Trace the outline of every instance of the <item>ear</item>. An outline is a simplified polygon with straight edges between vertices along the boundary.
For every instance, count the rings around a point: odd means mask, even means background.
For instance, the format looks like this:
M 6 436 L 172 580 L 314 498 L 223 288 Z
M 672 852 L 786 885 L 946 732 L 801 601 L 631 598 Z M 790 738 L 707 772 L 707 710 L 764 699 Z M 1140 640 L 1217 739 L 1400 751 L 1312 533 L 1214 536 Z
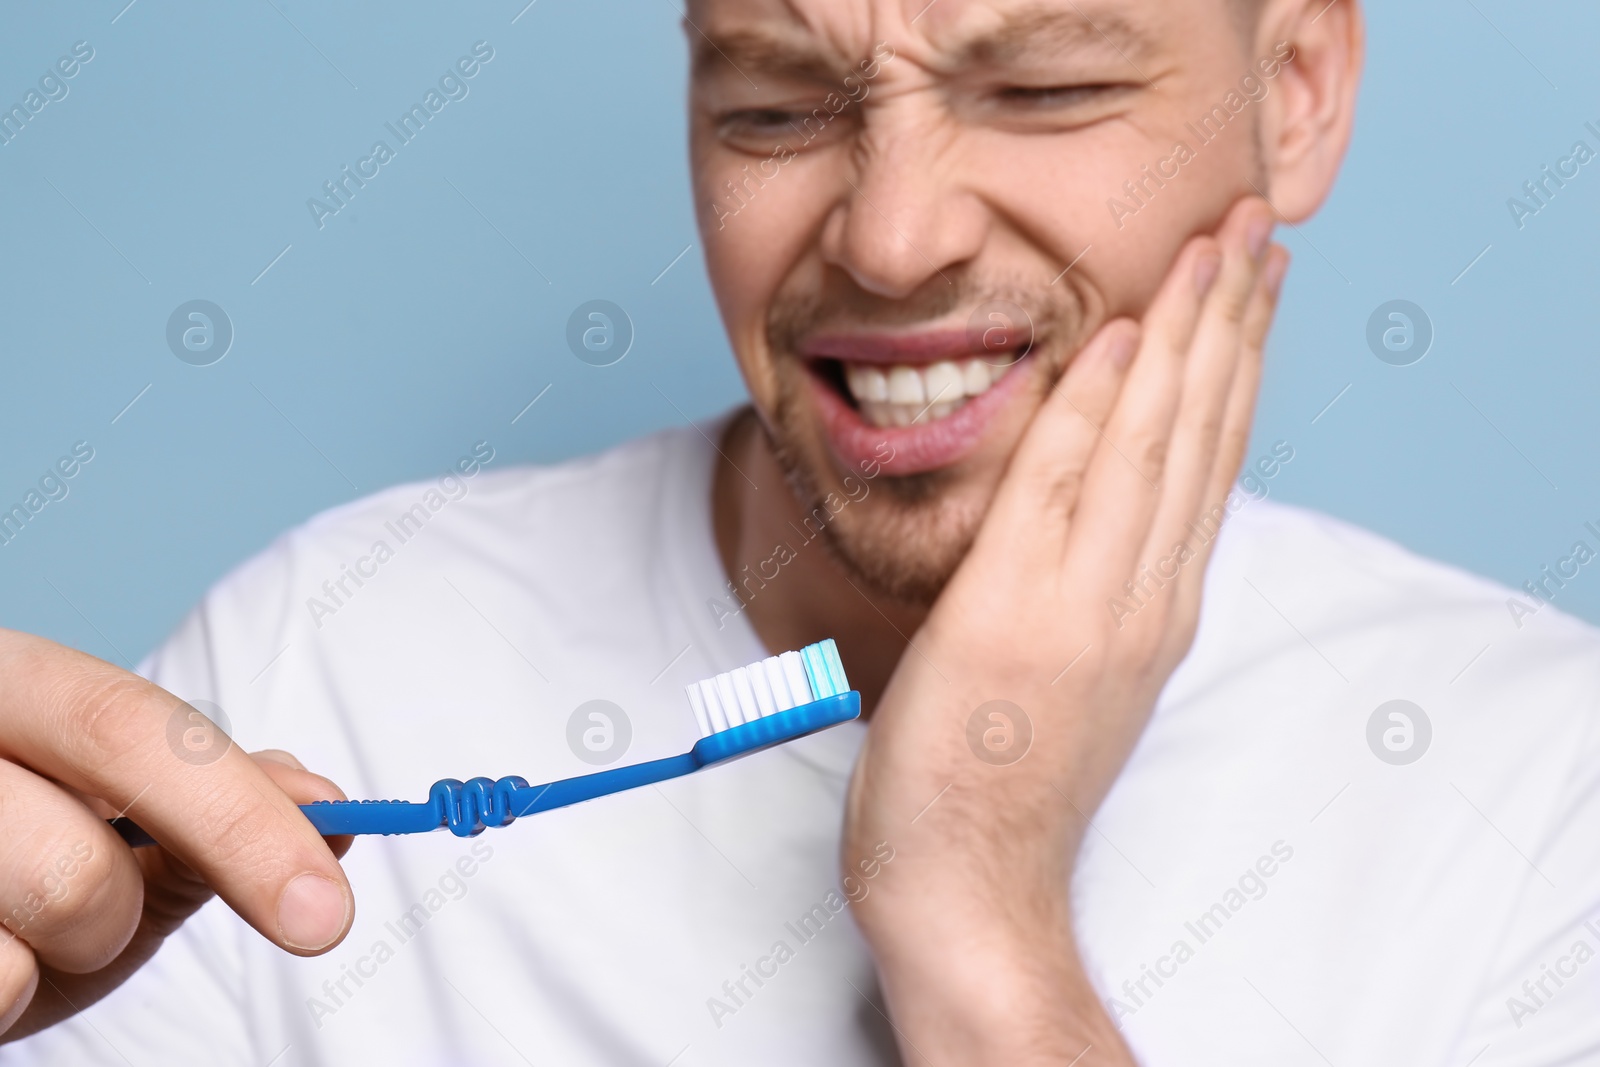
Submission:
M 1272 203 L 1288 222 L 1300 222 L 1312 214 L 1329 194 L 1350 140 L 1364 54 L 1364 18 L 1358 0 L 1268 0 L 1258 24 L 1256 55 L 1276 58 L 1282 63 L 1272 93 L 1265 98 L 1258 132 Z

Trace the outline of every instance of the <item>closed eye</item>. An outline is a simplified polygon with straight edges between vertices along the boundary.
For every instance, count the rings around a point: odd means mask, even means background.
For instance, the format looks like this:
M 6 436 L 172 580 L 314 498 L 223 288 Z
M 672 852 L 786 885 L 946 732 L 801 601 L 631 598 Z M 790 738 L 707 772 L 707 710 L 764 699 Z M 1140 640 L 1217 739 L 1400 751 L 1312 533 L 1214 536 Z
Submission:
M 1011 86 L 999 90 L 996 95 L 1001 104 L 1023 110 L 1037 110 L 1066 108 L 1080 105 L 1098 100 L 1129 87 L 1116 84 L 1091 84 L 1085 85 L 1044 86 Z
M 979 91 L 966 98 L 965 105 L 957 104 L 971 119 L 1022 133 L 1056 133 L 1081 129 L 1123 113 L 1142 86 L 1123 82 L 1084 82 L 1058 85 L 1004 85 Z
M 856 107 L 851 103 L 834 112 L 821 104 L 807 108 L 762 107 L 731 110 L 714 117 L 717 136 L 726 145 L 740 151 L 764 154 L 772 152 L 779 143 L 796 152 L 832 143 L 852 131 L 859 119 Z
M 753 133 L 768 134 L 788 129 L 790 123 L 794 122 L 799 113 L 780 109 L 765 108 L 740 110 L 725 114 L 718 122 L 719 131 L 725 135 L 741 136 Z

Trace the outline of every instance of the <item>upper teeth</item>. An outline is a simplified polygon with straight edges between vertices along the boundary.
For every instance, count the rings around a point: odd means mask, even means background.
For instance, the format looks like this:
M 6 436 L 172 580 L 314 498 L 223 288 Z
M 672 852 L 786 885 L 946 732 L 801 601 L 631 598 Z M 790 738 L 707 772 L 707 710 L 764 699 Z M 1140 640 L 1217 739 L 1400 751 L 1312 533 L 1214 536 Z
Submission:
M 943 361 L 923 366 L 893 365 L 886 368 L 870 364 L 845 363 L 846 383 L 867 421 L 874 426 L 902 426 L 934 420 L 948 415 L 970 398 L 984 393 L 1009 370 L 1009 364 L 995 365 L 979 357 L 958 361 Z

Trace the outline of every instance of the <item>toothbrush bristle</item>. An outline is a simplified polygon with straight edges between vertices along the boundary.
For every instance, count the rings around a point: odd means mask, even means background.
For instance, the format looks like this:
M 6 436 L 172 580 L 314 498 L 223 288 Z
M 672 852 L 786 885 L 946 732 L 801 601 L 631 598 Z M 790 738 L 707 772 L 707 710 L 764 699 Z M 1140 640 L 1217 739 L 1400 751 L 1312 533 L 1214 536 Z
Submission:
M 797 705 L 790 695 L 781 664 L 777 656 L 772 656 L 762 661 L 763 674 L 767 690 L 772 693 L 777 711 L 782 711 Z
M 730 727 L 743 724 L 746 720 L 741 710 L 737 695 L 733 688 L 731 672 L 726 672 L 717 676 L 714 681 L 715 690 L 721 706 Z
M 832 638 L 803 648 L 767 658 L 684 687 L 702 738 L 760 718 L 849 691 L 849 685 Z
M 789 651 L 780 655 L 779 659 L 790 694 L 796 706 L 806 703 L 813 699 L 809 680 L 805 671 L 802 654 L 796 651 Z

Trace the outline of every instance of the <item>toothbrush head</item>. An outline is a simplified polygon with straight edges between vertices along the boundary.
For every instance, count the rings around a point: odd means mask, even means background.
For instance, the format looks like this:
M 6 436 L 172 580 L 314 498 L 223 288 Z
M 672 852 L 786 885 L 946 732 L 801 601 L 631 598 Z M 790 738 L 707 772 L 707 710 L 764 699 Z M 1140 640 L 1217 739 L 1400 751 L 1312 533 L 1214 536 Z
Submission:
M 786 652 L 686 686 L 686 692 L 702 736 L 689 753 L 701 766 L 733 759 L 860 717 L 860 695 L 850 689 L 833 639 L 827 639 L 796 651 Z

